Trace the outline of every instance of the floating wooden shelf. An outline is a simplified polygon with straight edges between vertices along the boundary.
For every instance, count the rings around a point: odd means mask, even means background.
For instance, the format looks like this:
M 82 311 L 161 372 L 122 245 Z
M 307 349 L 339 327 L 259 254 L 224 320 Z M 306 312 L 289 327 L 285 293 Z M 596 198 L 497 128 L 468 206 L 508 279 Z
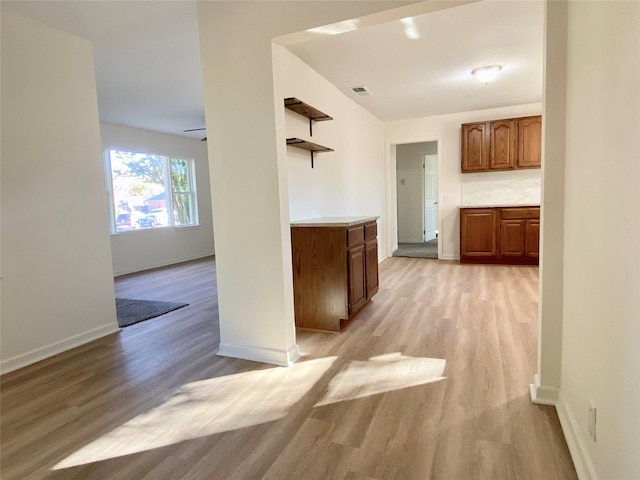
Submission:
M 297 138 L 286 138 L 287 145 L 292 146 L 313 152 L 329 152 L 334 151 L 333 149 L 301 139 Z
M 284 98 L 284 107 L 309 119 L 309 130 L 310 136 L 313 136 L 313 121 L 324 121 L 333 120 L 332 117 L 309 105 L 294 97 Z M 333 149 L 297 138 L 287 138 L 287 145 L 294 146 L 311 152 L 311 165 L 314 169 L 314 152 L 330 152 L 334 151 Z
M 295 97 L 292 97 L 284 99 L 284 104 L 286 108 L 308 118 L 313 121 L 324 121 L 333 120 L 332 117 L 305 103 Z
M 334 151 L 333 149 L 301 139 L 293 137 L 295 138 L 287 138 L 286 142 L 288 146 L 292 146 L 312 152 L 311 153 L 311 163 L 312 169 L 314 166 L 314 153 L 321 152 L 330 152 Z

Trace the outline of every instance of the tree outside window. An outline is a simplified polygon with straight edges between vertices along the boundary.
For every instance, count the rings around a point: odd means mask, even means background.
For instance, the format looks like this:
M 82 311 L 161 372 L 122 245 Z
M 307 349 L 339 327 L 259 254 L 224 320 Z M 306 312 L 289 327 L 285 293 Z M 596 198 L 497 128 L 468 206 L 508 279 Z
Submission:
M 194 163 L 193 159 L 174 158 L 146 153 L 139 153 L 117 150 L 109 150 L 106 159 L 110 176 L 108 184 L 112 198 L 113 216 L 112 230 L 116 232 L 173 226 L 177 227 L 198 225 L 197 214 Z

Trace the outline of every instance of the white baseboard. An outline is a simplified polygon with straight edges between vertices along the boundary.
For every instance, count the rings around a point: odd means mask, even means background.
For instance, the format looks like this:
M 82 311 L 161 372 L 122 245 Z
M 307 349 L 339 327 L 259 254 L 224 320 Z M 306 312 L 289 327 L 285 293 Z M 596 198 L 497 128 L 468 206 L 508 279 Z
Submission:
M 579 428 L 572 411 L 568 404 L 563 400 L 561 395 L 556 405 L 556 409 L 562 428 L 579 480 L 599 480 L 588 451 L 579 433 Z
M 222 356 L 242 359 L 288 367 L 293 365 L 301 356 L 297 345 L 294 345 L 287 350 L 282 350 L 251 346 L 220 343 L 217 355 Z
M 441 260 L 446 260 L 459 261 L 460 259 L 459 255 L 454 255 L 450 254 L 446 255 L 444 253 L 442 256 L 439 256 L 440 261 Z
M 121 331 L 116 323 L 110 323 L 73 336 L 46 346 L 18 355 L 0 362 L 0 374 L 4 374 L 32 364 L 50 357 L 76 347 L 100 338 Z
M 201 254 L 200 254 L 175 258 L 152 264 L 128 267 L 114 272 L 114 277 L 117 277 L 145 271 L 177 264 L 199 259 L 214 256 L 215 252 L 210 252 Z
M 535 373 L 533 384 L 530 384 L 530 394 L 532 402 L 536 404 L 555 406 L 559 399 L 559 388 L 541 385 L 539 375 Z

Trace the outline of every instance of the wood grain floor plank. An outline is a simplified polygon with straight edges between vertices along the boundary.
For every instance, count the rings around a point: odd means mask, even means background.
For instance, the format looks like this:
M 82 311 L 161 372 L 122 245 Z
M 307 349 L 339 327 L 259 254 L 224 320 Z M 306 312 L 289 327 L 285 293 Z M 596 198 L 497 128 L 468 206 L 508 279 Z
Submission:
M 394 257 L 380 264 L 380 289 L 373 301 L 341 335 L 299 331 L 296 338 L 304 357 L 290 369 L 216 356 L 219 339 L 215 266 L 211 258 L 116 279 L 116 293 L 118 297 L 186 302 L 189 306 L 0 377 L 1 416 L 0 473 L 3 480 L 45 479 L 252 480 L 264 479 L 345 480 L 512 480 L 576 479 L 575 474 L 554 408 L 530 404 L 528 385 L 535 371 L 537 322 L 537 267 L 459 265 L 455 262 Z

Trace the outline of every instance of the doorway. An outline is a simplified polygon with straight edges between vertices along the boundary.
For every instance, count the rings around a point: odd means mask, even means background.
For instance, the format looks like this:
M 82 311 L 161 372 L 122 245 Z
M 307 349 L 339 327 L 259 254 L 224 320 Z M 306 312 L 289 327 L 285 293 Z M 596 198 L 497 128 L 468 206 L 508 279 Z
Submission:
M 438 258 L 438 226 L 437 189 L 438 185 L 437 176 L 438 146 L 437 141 L 414 143 L 396 145 L 396 160 L 398 248 L 392 255 L 397 256 L 427 258 Z

